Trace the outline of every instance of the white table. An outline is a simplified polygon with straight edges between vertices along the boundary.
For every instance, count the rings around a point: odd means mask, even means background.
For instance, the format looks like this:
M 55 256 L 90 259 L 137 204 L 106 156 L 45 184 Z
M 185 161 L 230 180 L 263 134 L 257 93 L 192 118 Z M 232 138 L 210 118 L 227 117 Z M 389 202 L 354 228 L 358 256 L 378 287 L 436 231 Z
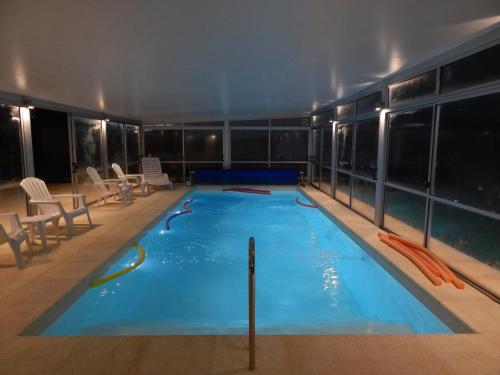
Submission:
M 46 248 L 47 242 L 46 223 L 47 223 L 55 219 L 54 215 L 36 215 L 34 216 L 29 216 L 21 219 L 21 223 L 29 226 L 31 234 L 31 241 L 34 245 L 35 229 L 35 225 L 41 238 L 42 248 Z M 59 242 L 59 231 L 57 227 L 56 232 L 57 239 Z

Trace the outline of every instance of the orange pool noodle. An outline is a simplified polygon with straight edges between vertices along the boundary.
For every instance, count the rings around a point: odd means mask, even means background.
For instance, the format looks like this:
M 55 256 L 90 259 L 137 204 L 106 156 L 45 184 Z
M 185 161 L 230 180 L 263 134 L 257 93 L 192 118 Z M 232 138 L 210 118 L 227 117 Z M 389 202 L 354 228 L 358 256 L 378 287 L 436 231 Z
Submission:
M 438 286 L 442 284 L 441 279 L 433 274 L 432 272 L 420 258 L 411 251 L 406 248 L 399 243 L 389 238 L 382 233 L 378 233 L 380 240 L 385 243 L 403 255 L 416 265 L 420 270 L 434 285 Z
M 442 275 L 443 279 L 447 282 L 452 282 L 454 286 L 460 289 L 464 289 L 465 285 L 462 280 L 459 279 L 439 257 L 428 249 L 418 244 L 404 238 L 397 236 L 393 234 L 386 235 L 390 238 L 412 247 L 423 253 L 427 254 L 436 264 L 442 271 Z

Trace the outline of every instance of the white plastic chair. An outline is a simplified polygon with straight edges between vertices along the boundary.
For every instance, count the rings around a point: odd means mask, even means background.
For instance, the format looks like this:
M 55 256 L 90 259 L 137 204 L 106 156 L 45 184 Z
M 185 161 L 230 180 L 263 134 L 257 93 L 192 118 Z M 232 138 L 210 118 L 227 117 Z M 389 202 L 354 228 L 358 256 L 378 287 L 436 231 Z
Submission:
M 158 186 L 166 186 L 172 189 L 173 187 L 173 182 L 169 180 L 168 174 L 162 172 L 161 164 L 159 158 L 155 157 L 143 157 L 141 160 L 142 168 L 145 178 L 149 185 Z
M 145 178 L 144 174 L 125 174 L 119 164 L 113 162 L 112 167 L 118 178 L 128 183 L 131 179 L 135 185 L 132 186 L 136 187 L 137 186 L 141 189 L 141 193 L 143 194 L 147 194 L 148 192 L 148 183 Z
M 0 217 L 8 217 L 10 220 L 10 226 L 9 231 L 0 223 L 0 244 L 8 243 L 12 250 L 15 256 L 16 264 L 18 268 L 23 268 L 24 264 L 22 255 L 21 250 L 21 246 L 22 242 L 26 241 L 29 251 L 32 252 L 32 247 L 27 233 L 22 227 L 17 213 L 0 213 Z
M 24 179 L 23 179 L 20 185 L 30 198 L 29 203 L 36 206 L 42 214 L 46 214 L 63 217 L 67 225 L 68 237 L 73 236 L 74 223 L 73 221 L 75 217 L 82 215 L 87 215 L 89 226 L 93 226 L 90 216 L 85 194 L 69 194 L 51 195 L 44 181 L 34 177 L 29 177 Z M 58 198 L 65 198 L 63 197 L 76 198 L 78 201 L 78 208 L 67 210 Z
M 132 186 L 126 183 L 128 182 L 118 179 L 107 179 L 103 180 L 100 176 L 95 168 L 91 167 L 87 167 L 87 173 L 94 184 L 95 187 L 100 196 L 97 202 L 98 206 L 102 203 L 106 204 L 107 198 L 116 197 L 116 193 L 110 191 L 107 186 L 116 186 L 117 190 L 121 197 L 124 204 L 132 202 L 131 195 Z

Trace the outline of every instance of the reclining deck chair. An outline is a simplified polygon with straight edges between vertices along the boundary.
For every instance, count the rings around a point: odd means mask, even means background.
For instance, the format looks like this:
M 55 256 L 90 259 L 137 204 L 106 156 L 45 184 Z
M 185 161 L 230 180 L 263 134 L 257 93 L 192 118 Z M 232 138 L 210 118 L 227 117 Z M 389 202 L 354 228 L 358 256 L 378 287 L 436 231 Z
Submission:
M 127 183 L 132 182 L 132 187 L 138 187 L 141 189 L 141 193 L 144 195 L 148 193 L 148 184 L 145 178 L 144 174 L 125 174 L 119 164 L 113 162 L 112 167 L 118 178 L 122 180 Z
M 86 196 L 83 194 L 69 194 L 51 195 L 44 181 L 34 177 L 29 177 L 22 180 L 20 185 L 30 198 L 29 203 L 37 207 L 38 210 L 43 214 L 50 215 L 54 215 L 55 218 L 63 217 L 67 226 L 68 237 L 73 236 L 74 223 L 73 221 L 75 217 L 82 215 L 87 215 L 89 226 L 93 226 L 90 216 L 86 200 Z M 67 210 L 58 198 L 63 198 L 65 197 L 76 198 L 78 201 L 78 208 Z
M 144 174 L 146 180 L 149 185 L 158 186 L 166 186 L 172 189 L 173 187 L 173 182 L 169 180 L 168 174 L 162 172 L 161 164 L 159 158 L 155 157 L 143 157 L 141 160 L 142 166 L 142 170 Z
M 121 197 L 124 204 L 131 203 L 132 201 L 131 196 L 131 192 L 132 186 L 128 184 L 124 181 L 120 179 L 108 179 L 102 180 L 96 169 L 92 167 L 87 167 L 87 173 L 94 184 L 97 191 L 100 196 L 97 203 L 98 207 L 102 203 L 106 204 L 106 199 L 112 197 L 116 197 L 116 193 L 109 190 L 107 185 L 116 186 L 117 190 Z

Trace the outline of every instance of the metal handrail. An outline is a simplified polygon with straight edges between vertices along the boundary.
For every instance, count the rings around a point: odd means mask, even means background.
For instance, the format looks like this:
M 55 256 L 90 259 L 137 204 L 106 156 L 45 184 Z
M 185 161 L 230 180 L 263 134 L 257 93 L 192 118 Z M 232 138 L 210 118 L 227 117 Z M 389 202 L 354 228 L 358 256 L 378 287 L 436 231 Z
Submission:
M 248 262 L 248 275 L 249 297 L 249 370 L 255 370 L 255 242 L 253 237 L 250 237 L 249 241 Z

